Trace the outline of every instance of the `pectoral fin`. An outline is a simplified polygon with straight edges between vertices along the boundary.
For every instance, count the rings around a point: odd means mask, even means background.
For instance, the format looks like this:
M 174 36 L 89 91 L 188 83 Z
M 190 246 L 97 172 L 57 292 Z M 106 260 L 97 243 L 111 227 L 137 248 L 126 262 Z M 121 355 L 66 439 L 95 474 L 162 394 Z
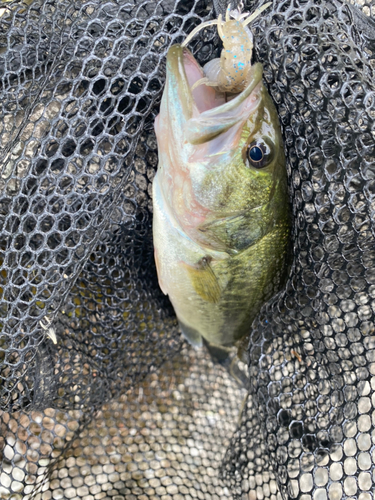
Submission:
M 216 276 L 210 264 L 212 259 L 210 256 L 201 258 L 196 265 L 182 264 L 188 272 L 190 278 L 195 291 L 201 297 L 208 302 L 213 303 L 217 303 L 221 294 L 221 288 Z

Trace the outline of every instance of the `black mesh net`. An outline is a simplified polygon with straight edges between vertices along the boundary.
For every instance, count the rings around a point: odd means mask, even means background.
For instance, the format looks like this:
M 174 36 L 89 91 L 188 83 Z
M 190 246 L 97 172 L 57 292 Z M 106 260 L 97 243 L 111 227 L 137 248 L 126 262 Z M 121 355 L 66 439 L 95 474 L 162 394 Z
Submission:
M 293 265 L 285 290 L 264 306 L 253 326 L 249 347 L 250 391 L 239 386 L 204 350 L 196 351 L 182 340 L 172 308 L 159 289 L 153 259 L 151 185 L 158 161 L 153 126 L 165 78 L 165 58 L 169 45 L 182 41 L 195 26 L 225 10 L 226 2 L 190 1 L 29 1 L 0 4 L 0 22 L 0 229 L 0 498 L 8 499 L 161 500 L 297 498 L 304 500 L 374 499 L 375 477 L 375 255 L 373 218 L 375 189 L 374 93 L 375 32 L 372 5 L 304 0 L 277 1 L 253 23 L 256 58 L 264 64 L 264 77 L 278 110 L 284 133 L 293 215 Z M 221 48 L 214 28 L 202 31 L 189 46 L 201 64 L 218 55 Z

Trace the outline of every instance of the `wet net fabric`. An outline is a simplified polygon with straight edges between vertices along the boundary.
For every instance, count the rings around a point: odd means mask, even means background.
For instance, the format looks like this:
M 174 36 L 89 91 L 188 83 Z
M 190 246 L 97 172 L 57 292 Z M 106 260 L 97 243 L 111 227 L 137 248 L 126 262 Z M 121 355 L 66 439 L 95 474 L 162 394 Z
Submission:
M 285 289 L 265 306 L 253 326 L 249 347 L 249 394 L 203 351 L 195 351 L 182 340 L 171 306 L 158 287 L 153 259 L 151 187 L 157 164 L 157 149 L 153 127 L 165 76 L 165 58 L 169 45 L 181 41 L 195 26 L 225 10 L 225 2 L 188 1 L 123 2 L 122 1 L 2 3 L 0 23 L 0 405 L 0 498 L 25 499 L 145 500 L 298 498 L 302 500 L 373 499 L 375 480 L 375 342 L 374 331 L 375 261 L 373 216 L 375 187 L 374 115 L 374 7 L 368 3 L 355 7 L 337 2 L 278 1 L 253 24 L 256 58 L 264 64 L 264 77 L 278 109 L 284 133 L 292 207 L 293 253 L 291 273 Z M 189 46 L 202 64 L 218 55 L 221 48 L 214 29 L 203 30 Z

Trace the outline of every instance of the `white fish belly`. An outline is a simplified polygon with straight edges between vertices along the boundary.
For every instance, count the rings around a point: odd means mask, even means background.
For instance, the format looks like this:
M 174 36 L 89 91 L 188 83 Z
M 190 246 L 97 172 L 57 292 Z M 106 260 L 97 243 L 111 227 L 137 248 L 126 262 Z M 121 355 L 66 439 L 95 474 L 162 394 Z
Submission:
M 157 173 L 153 182 L 153 237 L 155 252 L 155 258 L 157 267 L 159 283 L 163 292 L 169 296 L 179 321 L 188 327 L 200 331 L 208 321 L 207 314 L 209 314 L 202 299 L 196 293 L 184 264 L 194 265 L 205 256 L 205 251 L 185 234 L 170 212 L 159 185 L 159 177 Z M 198 346 L 203 344 L 199 335 L 194 344 Z
M 257 285 L 257 271 L 250 264 L 250 259 L 246 259 L 249 263 L 244 269 L 242 264 L 236 269 L 236 259 L 231 259 L 233 263 L 229 266 L 230 257 L 227 253 L 208 250 L 197 244 L 186 235 L 171 213 L 165 201 L 159 183 L 159 177 L 156 173 L 153 184 L 153 233 L 155 252 L 159 283 L 163 292 L 169 296 L 181 325 L 183 332 L 190 342 L 197 346 L 202 344 L 202 336 L 210 343 L 225 345 L 233 342 L 239 329 L 249 317 L 249 310 L 253 305 L 251 298 L 253 287 Z M 186 265 L 194 267 L 202 258 L 208 256 L 212 257 L 212 266 L 222 292 L 218 301 L 214 303 L 206 301 L 196 292 Z M 199 332 L 198 336 L 190 335 L 189 330 Z M 233 289 L 238 290 L 238 294 L 233 293 Z M 234 269 L 234 276 L 230 271 Z

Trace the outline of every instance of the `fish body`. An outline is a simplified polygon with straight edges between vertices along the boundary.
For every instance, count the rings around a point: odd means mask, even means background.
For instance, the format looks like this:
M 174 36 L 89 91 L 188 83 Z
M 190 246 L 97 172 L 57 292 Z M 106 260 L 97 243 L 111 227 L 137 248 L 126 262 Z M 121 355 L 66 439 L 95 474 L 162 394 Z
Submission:
M 286 273 L 289 236 L 289 220 L 285 161 L 279 124 L 275 108 L 262 82 L 262 65 L 256 64 L 251 67 L 247 86 L 241 93 L 229 97 L 209 86 L 201 85 L 191 91 L 191 87 L 203 76 L 203 71 L 190 52 L 177 44 L 170 48 L 167 58 L 167 78 L 160 111 L 155 123 L 159 155 L 159 165 L 153 184 L 153 205 L 154 209 L 153 232 L 156 263 L 160 287 L 172 302 L 183 333 L 192 344 L 201 346 L 204 338 L 210 344 L 229 347 L 249 332 L 251 323 L 264 302 L 280 289 Z

